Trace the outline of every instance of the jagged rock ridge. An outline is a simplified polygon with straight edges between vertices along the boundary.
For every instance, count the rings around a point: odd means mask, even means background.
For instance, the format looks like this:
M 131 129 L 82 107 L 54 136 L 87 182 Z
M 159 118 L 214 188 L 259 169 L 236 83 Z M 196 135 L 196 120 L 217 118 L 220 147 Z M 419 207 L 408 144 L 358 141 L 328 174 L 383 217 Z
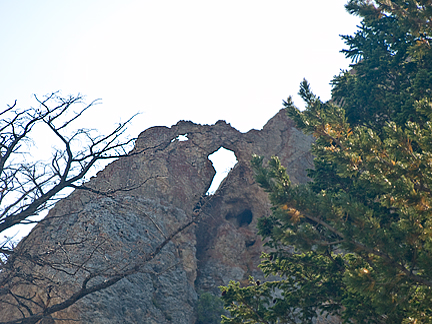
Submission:
M 123 279 L 110 288 L 84 298 L 67 310 L 59 313 L 50 322 L 68 323 L 195 323 L 196 315 L 194 310 L 198 291 L 210 291 L 215 294 L 219 292 L 217 287 L 231 280 L 247 281 L 248 275 L 261 276 L 257 267 L 263 247 L 261 240 L 256 233 L 257 218 L 270 213 L 268 197 L 255 183 L 249 161 L 253 153 L 268 157 L 278 155 L 294 183 L 307 182 L 306 169 L 312 167 L 312 157 L 309 151 L 312 139 L 294 128 L 294 124 L 282 110 L 269 121 L 262 129 L 241 133 L 222 120 L 213 125 L 199 125 L 184 120 L 171 127 L 153 127 L 140 134 L 131 156 L 114 161 L 87 184 L 94 192 L 76 191 L 53 207 L 45 221 L 38 225 L 20 245 L 21 251 L 31 254 L 40 246 L 54 249 L 57 242 L 72 242 L 87 240 L 92 243 L 86 248 L 67 255 L 77 263 L 83 262 L 96 268 L 105 262 L 116 267 L 126 266 L 148 252 L 167 235 L 189 219 L 202 207 L 202 220 L 176 236 L 164 249 L 158 258 L 146 266 L 145 271 Z M 212 197 L 203 197 L 216 173 L 207 157 L 221 147 L 234 151 L 238 162 Z M 62 284 L 63 290 L 57 293 L 57 300 L 70 294 L 81 277 L 78 272 L 76 282 L 59 271 L 50 270 L 53 278 Z M 0 313 L 0 320 L 10 319 L 14 312 L 12 308 Z M 105 253 L 92 254 L 98 241 L 104 243 Z M 45 270 L 24 265 L 20 271 L 36 272 Z M 26 287 L 27 291 L 35 292 L 43 300 L 43 293 L 34 287 Z M 96 192 L 110 192 L 122 187 L 111 196 L 101 195 Z M 187 134 L 188 141 L 177 141 L 177 136 Z M 59 321 L 55 318 L 72 319 Z

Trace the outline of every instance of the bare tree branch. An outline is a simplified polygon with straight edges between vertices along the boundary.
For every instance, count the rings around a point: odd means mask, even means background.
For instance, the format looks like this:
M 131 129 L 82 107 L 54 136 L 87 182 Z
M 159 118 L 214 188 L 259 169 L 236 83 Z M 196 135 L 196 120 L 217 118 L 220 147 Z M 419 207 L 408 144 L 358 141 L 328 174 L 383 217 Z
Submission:
M 105 136 L 97 135 L 94 131 L 85 129 L 71 130 L 67 128 L 100 100 L 96 100 L 87 105 L 83 104 L 83 97 L 79 95 L 62 98 L 55 92 L 41 99 L 35 96 L 40 107 L 18 110 L 15 103 L 0 113 L 3 118 L 0 122 L 0 204 L 0 233 L 17 224 L 22 223 L 30 217 L 38 214 L 52 205 L 58 198 L 59 193 L 66 188 L 77 188 L 84 177 L 98 161 L 126 156 L 135 139 L 124 139 L 126 127 L 133 117 L 125 122 L 118 125 L 112 132 Z M 51 132 L 54 139 L 61 142 L 63 147 L 55 150 L 49 163 L 29 162 L 19 156 L 30 154 L 29 144 L 32 140 L 31 131 L 35 125 L 45 125 Z M 80 108 L 75 111 L 76 106 Z
M 207 198 L 200 208 L 193 211 L 169 230 L 165 228 L 138 206 L 119 199 L 117 194 L 133 191 L 145 185 L 148 181 L 163 179 L 158 175 L 152 176 L 138 183 L 129 183 L 124 187 L 100 189 L 84 182 L 84 178 L 98 161 L 140 154 L 147 150 L 158 151 L 170 145 L 170 140 L 128 154 L 135 139 L 125 138 L 126 128 L 131 119 L 119 124 L 107 135 L 100 135 L 89 129 L 70 129 L 98 100 L 85 105 L 82 96 L 61 97 L 55 92 L 41 99 L 35 96 L 39 107 L 18 110 L 16 102 L 1 112 L 0 131 L 0 233 L 18 224 L 40 223 L 49 225 L 51 221 L 61 222 L 60 218 L 75 216 L 84 211 L 76 210 L 48 217 L 37 222 L 31 218 L 48 209 L 62 197 L 62 192 L 66 188 L 85 191 L 95 200 L 106 199 L 127 209 L 148 220 L 147 226 L 154 229 L 146 242 L 137 242 L 131 247 L 105 236 L 101 232 L 67 236 L 60 242 L 44 242 L 42 246 L 32 247 L 27 236 L 17 248 L 11 238 L 0 244 L 0 306 L 15 308 L 17 316 L 1 323 L 36 323 L 66 309 L 88 295 L 112 286 L 124 278 L 139 273 L 160 274 L 149 269 L 150 264 L 156 262 L 177 235 L 200 220 L 212 198 Z M 33 143 L 32 131 L 36 125 L 47 129 L 60 146 L 54 149 L 48 161 L 29 162 L 30 147 Z M 65 292 L 61 276 L 74 287 L 71 291 Z M 174 268 L 179 262 L 171 262 L 164 271 Z M 85 249 L 85 255 L 78 252 Z

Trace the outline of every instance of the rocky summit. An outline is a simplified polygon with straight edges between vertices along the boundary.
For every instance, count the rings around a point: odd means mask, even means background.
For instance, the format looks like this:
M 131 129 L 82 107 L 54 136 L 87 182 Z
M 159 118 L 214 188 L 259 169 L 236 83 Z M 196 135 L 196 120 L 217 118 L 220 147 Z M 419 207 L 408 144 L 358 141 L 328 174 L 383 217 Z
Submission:
M 43 319 L 41 323 L 195 323 L 197 319 L 196 307 L 199 295 L 205 292 L 220 295 L 218 286 L 228 284 L 230 279 L 246 283 L 250 274 L 258 278 L 262 276 L 257 267 L 264 244 L 257 235 L 256 225 L 259 218 L 271 212 L 267 194 L 256 184 L 250 164 L 251 156 L 255 154 L 269 158 L 277 155 L 286 168 L 292 182 L 303 183 L 307 181 L 306 169 L 311 168 L 313 159 L 310 153 L 310 147 L 313 140 L 294 127 L 293 123 L 281 109 L 262 129 L 241 133 L 222 120 L 213 125 L 201 125 L 182 120 L 172 127 L 152 127 L 140 134 L 130 155 L 116 160 L 84 185 L 85 189 L 77 190 L 58 202 L 48 215 L 17 247 L 17 251 L 26 257 L 17 261 L 0 276 L 9 276 L 14 283 L 14 292 L 34 301 L 34 311 L 65 301 L 87 284 L 101 284 L 120 274 L 127 274 L 108 288 L 89 294 L 71 306 Z M 238 161 L 213 195 L 205 195 L 216 173 L 208 156 L 222 147 L 233 151 Z M 22 316 L 19 306 L 13 298 L 0 305 L 0 321 L 11 321 Z M 170 235 L 192 220 L 192 224 L 170 239 Z M 164 241 L 168 242 L 158 251 L 158 247 Z M 183 134 L 185 140 L 177 139 Z

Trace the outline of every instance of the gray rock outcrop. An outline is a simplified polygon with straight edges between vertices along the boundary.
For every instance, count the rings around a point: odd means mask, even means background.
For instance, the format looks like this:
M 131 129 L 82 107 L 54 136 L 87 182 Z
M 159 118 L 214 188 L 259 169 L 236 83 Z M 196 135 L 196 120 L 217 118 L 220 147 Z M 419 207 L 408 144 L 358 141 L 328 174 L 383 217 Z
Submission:
M 21 288 L 21 293 L 37 299 L 43 305 L 60 301 L 68 297 L 81 285 L 87 269 L 108 275 L 130 267 L 154 251 L 155 247 L 179 227 L 200 212 L 200 220 L 174 237 L 151 262 L 144 263 L 140 272 L 123 278 L 110 288 L 88 295 L 69 308 L 43 321 L 51 323 L 195 323 L 197 292 L 206 290 L 218 295 L 218 287 L 234 280 L 246 283 L 249 275 L 262 276 L 257 267 L 263 244 L 257 235 L 256 226 L 259 217 L 270 214 L 270 205 L 266 193 L 255 183 L 250 165 L 252 153 L 267 157 L 279 156 L 294 184 L 307 182 L 306 168 L 312 168 L 312 157 L 309 151 L 313 139 L 299 132 L 282 109 L 262 129 L 241 133 L 222 120 L 213 125 L 200 125 L 182 120 L 172 127 L 153 127 L 141 133 L 131 154 L 110 164 L 86 185 L 90 190 L 78 190 L 56 204 L 44 221 L 39 224 L 19 246 L 19 250 L 33 256 L 45 253 L 44 257 L 61 264 L 58 268 L 32 264 L 22 264 L 19 272 L 37 274 L 51 279 Z M 204 197 L 216 172 L 207 157 L 221 147 L 232 150 L 238 161 L 213 196 Z M 12 306 L 0 311 L 0 320 L 10 320 L 19 314 Z M 186 134 L 188 141 L 177 141 L 177 136 Z M 55 294 L 47 294 L 47 289 L 55 289 Z

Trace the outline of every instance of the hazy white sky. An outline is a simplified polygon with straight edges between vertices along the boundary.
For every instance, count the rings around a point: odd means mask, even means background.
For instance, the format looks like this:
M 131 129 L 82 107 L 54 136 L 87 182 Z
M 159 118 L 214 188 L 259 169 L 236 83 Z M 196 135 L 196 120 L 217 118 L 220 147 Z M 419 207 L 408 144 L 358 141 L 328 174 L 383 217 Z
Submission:
M 243 132 L 253 128 L 259 129 L 282 108 L 281 100 L 292 94 L 298 107 L 304 105 L 297 95 L 299 84 L 304 77 L 309 80 L 315 93 L 325 100 L 330 98 L 330 80 L 350 63 L 339 51 L 345 47 L 339 34 L 353 34 L 360 20 L 348 14 L 343 7 L 347 0 L 333 0 L 329 1 L 255 0 L 121 0 L 0 0 L 0 110 L 4 109 L 16 99 L 20 108 L 35 104 L 32 94 L 40 96 L 59 90 L 64 95 L 81 93 L 87 96 L 88 102 L 101 97 L 103 103 L 85 115 L 79 126 L 95 128 L 106 133 L 118 122 L 140 112 L 129 128 L 130 136 L 136 136 L 148 127 L 159 125 L 171 126 L 181 119 L 211 125 L 221 118 Z M 36 145 L 52 145 L 46 138 L 36 139 Z M 41 147 L 34 147 L 36 153 Z
M 138 112 L 142 112 L 129 130 L 134 137 L 149 126 L 162 125 L 170 126 L 181 119 L 210 124 L 220 119 L 226 120 L 241 131 L 262 127 L 282 106 L 281 101 L 289 95 L 296 95 L 303 76 L 311 82 L 313 90 L 323 99 L 329 99 L 331 78 L 350 63 L 338 52 L 345 47 L 338 34 L 353 34 L 359 21 L 344 10 L 345 0 L 319 0 L 303 1 L 281 0 L 221 0 L 217 1 L 197 0 L 121 1 L 101 0 L 0 0 L 0 104 L 3 110 L 16 99 L 21 107 L 31 104 L 31 94 L 42 95 L 59 90 L 65 95 L 79 92 L 86 95 L 88 99 L 102 98 L 103 104 L 94 109 L 87 119 L 91 126 L 102 130 Z M 304 104 L 295 98 L 297 105 Z

